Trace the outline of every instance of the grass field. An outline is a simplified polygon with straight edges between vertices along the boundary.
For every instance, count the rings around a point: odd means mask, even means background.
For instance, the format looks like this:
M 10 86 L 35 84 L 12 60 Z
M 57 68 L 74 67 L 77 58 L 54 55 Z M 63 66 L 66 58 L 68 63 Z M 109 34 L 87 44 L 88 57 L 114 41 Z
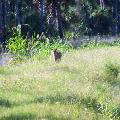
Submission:
M 120 59 L 120 48 L 116 47 L 110 47 L 106 48 L 86 49 L 79 50 L 75 50 L 71 52 L 64 54 L 61 63 L 55 63 L 51 57 L 47 59 L 43 60 L 39 60 L 35 58 L 33 58 L 25 62 L 20 63 L 16 65 L 11 65 L 4 67 L 0 67 L 0 120 L 120 120 Z

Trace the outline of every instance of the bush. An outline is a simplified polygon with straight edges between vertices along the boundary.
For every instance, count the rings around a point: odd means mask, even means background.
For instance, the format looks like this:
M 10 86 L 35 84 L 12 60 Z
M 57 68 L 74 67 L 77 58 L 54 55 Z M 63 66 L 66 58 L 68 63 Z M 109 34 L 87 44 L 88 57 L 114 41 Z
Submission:
M 17 56 L 17 58 L 25 57 L 37 55 L 42 58 L 50 55 L 51 51 L 55 49 L 57 49 L 61 51 L 63 53 L 70 50 L 72 48 L 67 44 L 63 44 L 59 42 L 61 40 L 57 39 L 50 38 L 49 39 L 47 38 L 44 36 L 44 39 L 42 36 L 36 37 L 32 37 L 32 38 L 28 40 L 24 39 L 20 34 L 18 35 L 17 35 L 11 38 L 7 41 L 7 47 L 9 52 Z M 52 39 L 52 42 L 48 42 L 51 41 L 49 40 Z
M 116 40 L 118 41 L 115 41 L 111 44 L 114 46 L 120 46 L 120 40 Z
M 111 63 L 109 63 L 105 65 L 105 80 L 107 80 L 109 82 L 115 82 L 117 80 L 119 73 L 119 65 Z
M 66 51 L 70 51 L 71 47 L 69 45 L 65 44 L 60 44 L 59 42 L 49 43 L 41 43 L 37 41 L 33 46 L 34 46 L 31 50 L 30 55 L 31 53 L 31 57 L 32 56 L 36 55 L 35 56 L 37 55 L 38 58 L 45 58 L 49 56 L 54 49 L 57 49 L 63 53 L 68 52 Z
M 7 47 L 9 52 L 16 55 L 23 55 L 21 56 L 26 55 L 26 40 L 22 38 L 22 37 L 20 34 L 16 36 L 11 38 L 7 41 Z

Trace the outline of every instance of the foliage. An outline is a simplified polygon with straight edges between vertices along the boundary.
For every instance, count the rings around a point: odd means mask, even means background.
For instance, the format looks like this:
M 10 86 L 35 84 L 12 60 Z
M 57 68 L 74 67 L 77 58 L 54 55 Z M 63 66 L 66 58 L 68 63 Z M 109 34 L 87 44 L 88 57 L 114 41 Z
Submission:
M 70 51 L 72 48 L 67 44 L 63 44 L 59 42 L 60 40 L 61 39 L 50 38 L 46 38 L 45 36 L 43 37 L 39 36 L 39 35 L 35 37 L 33 37 L 27 41 L 27 40 L 23 38 L 19 33 L 18 35 L 16 35 L 10 38 L 7 43 L 7 48 L 9 52 L 15 55 L 17 55 L 15 56 L 19 58 L 23 57 L 27 57 L 28 55 L 28 57 L 32 56 L 32 57 L 37 55 L 38 56 L 41 58 L 44 58 L 49 56 L 54 49 L 57 49 L 63 53 Z M 49 43 L 49 39 L 54 39 L 50 42 Z
M 113 83 L 111 82 L 116 82 L 117 79 L 120 72 L 119 69 L 119 65 L 110 63 L 109 63 L 107 65 L 106 63 L 105 70 L 106 76 L 105 80 L 108 80 L 106 81 Z
M 62 52 L 63 53 L 67 52 L 71 50 L 71 47 L 70 46 L 66 44 L 62 44 L 58 42 L 50 43 L 41 43 L 40 41 L 36 41 L 33 46 L 30 50 L 30 52 L 31 56 L 35 56 L 33 55 L 37 56 L 36 55 L 40 57 L 40 58 L 44 58 L 49 56 L 50 54 L 51 56 L 51 52 L 56 49 Z
M 26 39 L 23 39 L 20 34 L 14 37 L 11 37 L 7 42 L 7 46 L 10 53 L 20 55 L 26 55 Z
M 116 40 L 118 41 L 115 41 L 111 44 L 114 46 L 120 46 L 120 40 Z
M 4 36 L 3 36 L 4 32 L 3 33 L 1 32 L 1 36 L 6 37 L 4 38 L 11 37 L 9 36 L 9 32 L 8 30 L 12 28 L 17 28 L 20 24 L 21 26 L 21 32 L 23 36 L 26 36 L 28 32 L 40 34 L 43 32 L 48 36 L 54 37 L 58 36 L 62 38 L 64 38 L 63 33 L 65 36 L 66 32 L 74 32 L 80 35 L 80 34 L 85 35 L 98 35 L 96 34 L 105 35 L 114 35 L 119 33 L 120 26 L 119 19 L 120 9 L 116 6 L 120 6 L 120 1 L 118 0 L 114 1 L 108 0 L 110 1 L 105 1 L 103 0 L 103 6 L 102 8 L 100 0 L 99 2 L 95 0 L 89 1 L 91 0 L 84 0 L 86 1 L 80 0 L 60 0 L 62 1 L 55 0 L 57 1 L 51 0 L 37 0 L 31 1 L 25 0 L 19 1 L 21 0 L 8 0 L 4 1 L 2 0 L 1 5 L 1 12 L 0 19 L 1 19 L 0 23 L 0 27 L 1 31 L 5 30 L 6 32 Z M 22 25 L 23 26 L 28 24 L 29 28 L 30 29 L 22 29 Z M 6 39 L 1 38 L 1 42 Z M 4 18 L 7 18 L 6 23 Z M 4 11 L 6 11 L 5 13 L 4 15 Z M 69 39 L 68 35 L 67 38 Z M 38 8 L 41 7 L 41 9 Z

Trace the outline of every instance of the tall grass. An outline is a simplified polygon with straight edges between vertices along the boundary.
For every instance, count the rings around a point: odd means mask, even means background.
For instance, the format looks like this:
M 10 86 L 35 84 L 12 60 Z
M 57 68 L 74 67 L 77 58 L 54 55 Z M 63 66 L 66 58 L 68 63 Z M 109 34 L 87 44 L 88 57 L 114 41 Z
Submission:
M 22 62 L 15 65 L 14 64 L 9 66 L 1 67 L 0 71 L 0 120 L 44 120 L 42 119 L 49 120 L 109 120 L 120 120 L 120 75 L 119 70 L 120 64 L 119 66 L 120 56 L 120 48 L 116 47 L 106 47 L 108 48 L 85 49 L 77 50 L 73 50 L 70 52 L 65 52 L 60 63 L 55 63 L 51 57 L 47 55 L 46 59 L 40 59 L 36 58 L 37 54 L 32 58 L 28 59 L 27 62 Z M 64 48 L 58 47 L 61 51 Z M 47 45 L 46 44 L 45 48 L 50 48 Z M 57 45 L 51 48 L 51 49 L 56 47 Z

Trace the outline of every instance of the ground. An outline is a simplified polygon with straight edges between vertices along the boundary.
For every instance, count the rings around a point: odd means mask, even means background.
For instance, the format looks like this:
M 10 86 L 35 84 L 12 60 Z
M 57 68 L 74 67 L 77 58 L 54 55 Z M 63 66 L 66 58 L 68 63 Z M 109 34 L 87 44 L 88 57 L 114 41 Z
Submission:
M 120 57 L 120 47 L 109 47 L 107 48 L 85 49 L 74 50 L 70 52 L 63 55 L 61 62 L 55 63 L 51 57 L 44 59 L 38 59 L 38 57 L 31 58 L 25 62 L 19 63 L 15 65 L 11 65 L 2 67 L 0 67 L 0 120 L 111 120 L 120 120 L 120 76 L 119 71 L 120 63 L 119 65 Z

